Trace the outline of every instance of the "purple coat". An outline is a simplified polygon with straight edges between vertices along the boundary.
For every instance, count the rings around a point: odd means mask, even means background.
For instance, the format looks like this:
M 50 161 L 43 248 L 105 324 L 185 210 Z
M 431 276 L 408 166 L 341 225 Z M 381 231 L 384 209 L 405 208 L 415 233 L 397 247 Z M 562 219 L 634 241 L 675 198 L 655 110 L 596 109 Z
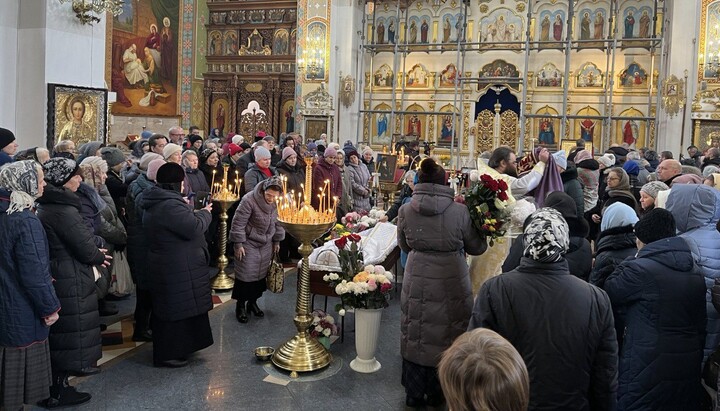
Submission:
M 264 198 L 265 184 L 259 183 L 254 190 L 244 195 L 234 215 L 229 236 L 229 241 L 244 246 L 245 256 L 240 262 L 236 261 L 234 266 L 235 278 L 244 282 L 252 282 L 264 279 L 267 275 L 272 258 L 272 245 L 284 239 L 285 235 L 284 228 L 278 223 L 276 203 L 268 204 Z

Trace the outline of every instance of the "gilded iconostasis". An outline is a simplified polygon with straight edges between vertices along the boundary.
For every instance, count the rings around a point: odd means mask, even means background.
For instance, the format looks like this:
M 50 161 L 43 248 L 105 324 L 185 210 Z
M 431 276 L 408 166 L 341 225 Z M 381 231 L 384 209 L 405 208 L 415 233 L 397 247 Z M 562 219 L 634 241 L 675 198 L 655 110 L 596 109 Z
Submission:
M 408 138 L 434 143 L 439 153 L 456 146 L 462 155 L 470 157 L 502 143 L 521 150 L 540 144 L 558 150 L 564 142 L 584 138 L 598 152 L 615 143 L 627 143 L 633 147 L 655 146 L 655 123 L 663 30 L 664 1 L 656 0 L 582 0 L 575 3 L 550 0 L 533 2 L 505 0 L 473 1 L 467 5 L 455 0 L 412 1 L 405 10 L 392 1 L 378 3 L 366 8 L 365 47 L 364 138 L 377 148 L 390 145 L 393 140 Z M 528 3 L 533 7 L 528 17 Z M 524 129 L 526 138 L 519 138 Z

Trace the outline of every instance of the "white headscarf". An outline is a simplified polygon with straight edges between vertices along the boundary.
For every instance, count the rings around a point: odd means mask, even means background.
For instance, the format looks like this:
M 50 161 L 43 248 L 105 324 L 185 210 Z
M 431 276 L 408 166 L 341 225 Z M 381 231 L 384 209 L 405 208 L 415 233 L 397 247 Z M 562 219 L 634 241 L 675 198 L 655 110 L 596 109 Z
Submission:
M 15 212 L 19 212 L 32 207 L 39 192 L 38 169 L 40 167 L 37 162 L 30 160 L 25 160 L 6 164 L 0 170 L 0 187 L 10 191 L 10 205 L 6 214 L 11 214 Z

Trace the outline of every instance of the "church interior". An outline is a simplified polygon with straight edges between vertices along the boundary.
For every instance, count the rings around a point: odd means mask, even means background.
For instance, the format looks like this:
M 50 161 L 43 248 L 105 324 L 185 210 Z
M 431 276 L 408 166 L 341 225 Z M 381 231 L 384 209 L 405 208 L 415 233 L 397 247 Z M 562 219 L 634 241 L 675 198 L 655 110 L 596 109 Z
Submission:
M 0 0 L 0 77 L 6 82 L 0 97 L 0 127 L 14 131 L 20 149 L 45 146 L 51 151 L 59 141 L 71 138 L 78 145 L 96 140 L 125 151 L 146 132 L 166 134 L 174 126 L 199 128 L 201 136 L 226 142 L 236 134 L 253 137 L 260 132 L 276 137 L 297 132 L 306 143 L 327 136 L 327 141 L 371 148 L 376 153 L 394 154 L 401 143 L 415 142 L 449 170 L 475 169 L 479 155 L 505 145 L 520 155 L 539 147 L 570 152 L 580 138 L 597 157 L 613 145 L 683 153 L 688 146 L 720 148 L 720 0 L 63 0 Z M 328 368 L 292 379 L 286 373 L 256 359 L 254 349 L 261 345 L 275 346 L 294 333 L 295 281 L 286 281 L 286 292 L 263 299 L 266 315 L 238 328 L 229 293 L 213 294 L 214 309 L 209 314 L 216 342 L 183 370 L 152 368 L 150 344 L 131 342 L 133 301 L 118 301 L 119 314 L 111 317 L 104 335 L 101 374 L 74 378 L 73 385 L 96 394 L 84 409 L 304 409 L 402 410 L 406 396 L 401 382 L 399 289 L 393 291 L 383 316 L 376 356 L 383 368 L 369 375 L 352 371 L 348 365 L 355 356 L 355 316 L 347 315 L 343 339 L 334 338 L 331 352 L 335 359 Z M 316 295 L 311 306 L 331 311 L 337 299 Z

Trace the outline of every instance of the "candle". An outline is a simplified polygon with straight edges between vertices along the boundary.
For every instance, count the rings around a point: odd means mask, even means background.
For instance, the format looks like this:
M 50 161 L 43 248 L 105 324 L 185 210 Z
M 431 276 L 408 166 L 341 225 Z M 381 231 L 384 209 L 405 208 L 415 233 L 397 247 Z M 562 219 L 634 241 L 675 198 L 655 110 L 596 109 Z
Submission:
M 214 188 L 214 181 L 216 173 L 216 170 L 213 170 L 211 184 L 211 191 L 212 193 L 212 188 Z

